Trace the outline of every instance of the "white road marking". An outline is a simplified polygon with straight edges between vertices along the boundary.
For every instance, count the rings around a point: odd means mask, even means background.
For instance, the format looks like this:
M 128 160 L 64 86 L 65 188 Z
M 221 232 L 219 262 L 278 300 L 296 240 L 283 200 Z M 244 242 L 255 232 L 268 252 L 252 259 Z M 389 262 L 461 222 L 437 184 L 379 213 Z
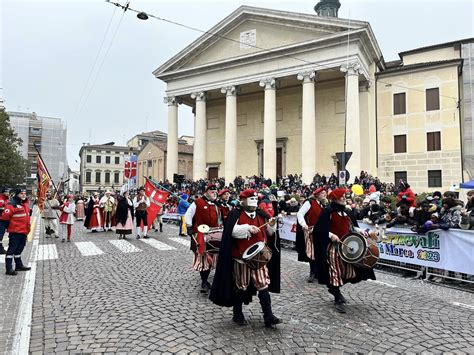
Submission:
M 125 240 L 110 240 L 110 244 L 111 243 L 117 248 L 121 251 L 125 253 L 140 252 L 141 250 L 129 242 Z
M 452 302 L 453 305 L 458 306 L 465 308 L 472 309 L 474 310 L 474 305 L 471 305 L 458 302 Z
M 375 280 L 368 280 L 368 281 L 379 284 L 387 286 L 393 288 L 397 288 L 398 286 L 387 283 L 381 281 Z
M 16 324 L 12 352 L 14 354 L 28 354 L 30 341 L 31 331 L 32 310 L 37 264 L 36 262 L 37 258 L 39 242 L 39 234 L 42 222 L 41 218 L 37 218 L 36 227 L 29 262 L 31 269 L 25 273 L 24 285 L 23 288 L 19 308 L 19 313 Z
M 190 240 L 188 239 L 180 238 L 177 237 L 173 238 L 168 238 L 171 240 L 180 244 L 184 245 L 188 247 L 190 246 Z
M 150 245 L 155 248 L 159 250 L 174 250 L 177 249 L 164 243 L 156 240 L 154 239 L 139 239 L 143 242 Z
M 46 260 L 53 260 L 58 258 L 58 254 L 56 245 L 54 244 L 47 244 L 43 245 L 38 245 L 37 261 Z
M 104 253 L 101 249 L 96 246 L 93 242 L 75 242 L 76 247 L 79 249 L 80 253 L 84 256 L 89 256 L 100 255 Z

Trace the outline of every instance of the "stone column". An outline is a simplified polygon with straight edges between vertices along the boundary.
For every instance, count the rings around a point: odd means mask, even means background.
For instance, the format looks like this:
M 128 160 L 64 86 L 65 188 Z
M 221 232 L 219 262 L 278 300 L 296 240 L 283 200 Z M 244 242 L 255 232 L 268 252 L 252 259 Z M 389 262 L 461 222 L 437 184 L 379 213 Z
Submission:
M 316 71 L 306 71 L 298 73 L 297 78 L 303 81 L 302 96 L 302 130 L 301 155 L 302 179 L 305 184 L 311 184 L 313 178 L 316 173 L 316 127 L 315 104 L 315 87 L 314 83 L 317 77 Z
M 225 178 L 226 186 L 233 182 L 237 174 L 237 90 L 236 86 L 229 86 L 221 89 L 221 93 L 226 94 L 226 105 L 225 128 Z
M 173 180 L 173 174 L 178 173 L 178 102 L 176 97 L 172 96 L 172 97 L 164 97 L 164 103 L 168 104 L 168 130 L 167 139 L 166 170 L 166 177 L 171 183 Z
M 207 178 L 206 165 L 207 146 L 206 127 L 206 92 L 198 92 L 191 94 L 191 98 L 196 99 L 195 127 L 194 133 L 193 160 L 193 179 L 195 180 Z
M 265 89 L 264 102 L 264 146 L 263 173 L 265 178 L 270 178 L 274 183 L 276 180 L 276 78 L 265 78 L 260 81 L 259 85 Z
M 349 64 L 341 66 L 341 71 L 346 75 L 346 152 L 352 152 L 352 156 L 347 164 L 346 161 L 346 169 L 350 174 L 350 180 L 354 181 L 354 178 L 360 174 L 361 168 L 361 133 L 360 124 L 359 101 L 359 83 L 358 79 L 360 72 L 360 65 L 357 63 L 349 63 Z

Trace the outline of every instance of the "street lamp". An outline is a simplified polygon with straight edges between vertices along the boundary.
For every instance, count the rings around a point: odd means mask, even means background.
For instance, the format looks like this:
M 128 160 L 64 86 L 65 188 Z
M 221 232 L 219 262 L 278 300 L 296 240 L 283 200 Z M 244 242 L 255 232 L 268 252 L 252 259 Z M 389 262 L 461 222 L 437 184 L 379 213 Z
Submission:
M 147 20 L 149 18 L 147 14 L 144 12 L 140 12 L 137 14 L 137 18 L 141 20 Z

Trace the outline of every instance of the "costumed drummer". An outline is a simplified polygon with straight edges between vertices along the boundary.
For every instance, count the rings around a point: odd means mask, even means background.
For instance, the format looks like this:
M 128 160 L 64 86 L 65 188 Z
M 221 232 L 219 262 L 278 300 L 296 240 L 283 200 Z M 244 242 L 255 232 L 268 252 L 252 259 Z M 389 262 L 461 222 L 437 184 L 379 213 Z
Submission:
M 340 291 L 340 287 L 349 282 L 354 283 L 369 279 L 375 280 L 375 275 L 372 268 L 365 268 L 343 261 L 340 256 L 338 246 L 341 242 L 341 238 L 358 227 L 357 221 L 347 214 L 345 195 L 346 189 L 342 188 L 337 188 L 328 194 L 330 202 L 329 206 L 323 210 L 313 230 L 314 251 L 316 266 L 316 277 L 321 284 L 326 284 L 328 288 L 329 293 L 334 296 L 336 310 L 341 313 L 346 313 L 345 305 L 346 300 Z
M 280 293 L 280 257 L 279 240 L 275 231 L 276 219 L 269 219 L 266 213 L 257 209 L 258 203 L 258 197 L 255 190 L 249 189 L 240 193 L 241 206 L 231 211 L 225 227 L 220 249 L 215 275 L 210 295 L 210 299 L 217 305 L 227 307 L 233 307 L 233 321 L 239 325 L 247 325 L 242 309 L 243 303 L 248 304 L 257 291 L 263 313 L 265 327 L 272 327 L 282 322 L 280 318 L 274 316 L 272 310 L 270 292 Z M 248 248 L 260 242 L 266 243 L 265 248 L 270 248 L 272 253 L 270 261 L 266 264 L 254 266 L 249 264 L 242 259 Z
M 297 214 L 297 220 L 298 220 L 296 236 L 296 249 L 298 253 L 298 261 L 304 262 L 308 262 L 310 267 L 310 274 L 307 281 L 311 283 L 315 281 L 315 275 L 316 265 L 315 261 L 312 231 L 323 209 L 327 204 L 327 193 L 324 187 L 321 187 L 313 191 L 312 196 L 303 203 Z
M 215 228 L 222 227 L 222 223 L 219 206 L 216 204 L 217 192 L 217 187 L 213 184 L 209 184 L 205 189 L 203 196 L 197 199 L 191 204 L 186 212 L 185 217 L 187 228 L 187 232 L 191 237 L 191 249 L 194 253 L 193 269 L 200 272 L 201 282 L 201 292 L 205 293 L 209 291 L 211 287 L 208 278 L 211 270 L 215 264 L 215 254 L 207 253 L 203 234 L 197 229 L 201 225 L 206 225 L 211 228 Z

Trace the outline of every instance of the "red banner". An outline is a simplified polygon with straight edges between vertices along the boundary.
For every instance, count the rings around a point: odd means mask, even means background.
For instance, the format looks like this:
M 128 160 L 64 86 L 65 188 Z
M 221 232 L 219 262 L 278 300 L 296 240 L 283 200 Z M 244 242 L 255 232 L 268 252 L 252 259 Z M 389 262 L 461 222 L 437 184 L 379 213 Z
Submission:
M 147 219 L 149 228 L 152 228 L 152 223 L 155 219 L 157 215 L 160 211 L 163 205 L 166 201 L 169 195 L 169 193 L 165 191 L 157 189 L 148 179 L 146 179 L 145 190 L 145 194 L 149 197 L 150 201 L 150 206 L 147 210 L 148 219 Z
M 47 190 L 49 189 L 52 183 L 51 178 L 41 157 L 38 154 L 37 159 L 37 203 L 38 207 L 41 212 L 44 210 L 44 204 Z

